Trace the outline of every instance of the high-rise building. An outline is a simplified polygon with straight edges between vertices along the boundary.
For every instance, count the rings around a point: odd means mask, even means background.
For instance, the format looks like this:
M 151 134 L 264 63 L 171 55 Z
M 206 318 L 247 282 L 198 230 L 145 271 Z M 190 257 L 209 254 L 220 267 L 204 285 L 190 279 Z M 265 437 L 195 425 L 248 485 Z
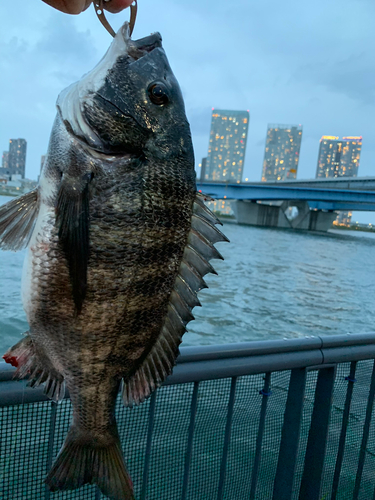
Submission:
M 358 136 L 343 137 L 342 140 L 335 136 L 323 136 L 320 141 L 319 153 L 316 174 L 316 178 L 349 177 L 356 177 L 359 167 L 362 142 L 362 137 Z M 338 224 L 350 225 L 352 212 L 340 211 L 335 222 Z
M 362 137 L 345 137 L 341 138 L 333 136 L 323 136 L 320 141 L 320 145 L 319 152 L 316 175 L 316 178 L 328 178 L 346 176 L 356 177 L 359 165 L 362 142 Z
M 25 178 L 25 174 L 26 154 L 27 143 L 25 139 L 10 139 L 9 144 L 9 175 L 21 175 L 22 178 Z
M 344 145 L 343 149 L 343 153 L 341 161 L 341 168 L 340 172 L 343 176 L 356 177 L 358 172 L 362 143 L 362 136 L 349 136 L 347 137 L 343 137 Z
M 218 181 L 241 182 L 244 163 L 249 120 L 249 111 L 220 110 L 213 109 L 208 153 L 206 164 L 204 170 L 204 179 L 201 175 L 201 180 L 212 181 Z
M 297 174 L 302 134 L 302 125 L 285 125 L 269 124 L 268 127 L 263 165 L 262 176 L 262 181 L 282 181 L 296 178 Z
M 205 178 L 206 167 L 207 163 L 207 157 L 203 157 L 205 158 L 202 158 L 202 162 L 199 164 L 200 172 L 200 181 L 203 182 L 204 182 Z
M 2 168 L 7 169 L 9 168 L 9 153 L 8 151 L 4 151 L 2 157 Z
M 2 164 L 0 170 L 0 176 L 3 177 L 8 177 L 8 179 L 10 175 L 9 172 L 9 153 L 8 151 L 4 151 L 2 157 Z

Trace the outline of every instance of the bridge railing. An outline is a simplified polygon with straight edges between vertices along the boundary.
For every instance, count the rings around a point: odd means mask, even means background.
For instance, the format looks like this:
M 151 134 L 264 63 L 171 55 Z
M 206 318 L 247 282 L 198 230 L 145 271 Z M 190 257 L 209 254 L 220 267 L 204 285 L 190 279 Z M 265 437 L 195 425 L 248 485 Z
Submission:
M 213 346 L 184 347 L 172 377 L 147 402 L 132 410 L 124 408 L 119 399 L 117 409 L 118 426 L 128 467 L 135 485 L 136 498 L 140 500 L 243 500 L 308 500 L 375 499 L 375 429 L 372 418 L 375 389 L 375 333 L 364 334 L 322 337 Z M 45 489 L 43 480 L 64 439 L 71 416 L 71 405 L 68 398 L 58 405 L 47 400 L 40 389 L 28 389 L 25 383 L 12 381 L 13 368 L 0 363 L 0 498 L 29 500 L 50 499 L 100 499 L 101 495 L 94 486 L 86 486 L 76 491 L 51 493 Z

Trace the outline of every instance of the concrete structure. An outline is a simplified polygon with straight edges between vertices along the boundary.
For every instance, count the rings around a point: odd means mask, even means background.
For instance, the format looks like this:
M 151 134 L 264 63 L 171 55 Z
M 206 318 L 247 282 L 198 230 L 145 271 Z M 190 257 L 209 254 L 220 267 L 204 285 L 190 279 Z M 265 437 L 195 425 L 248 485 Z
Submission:
M 302 125 L 268 125 L 266 142 L 262 174 L 262 182 L 275 181 L 282 181 L 296 178 L 297 174 L 302 134 Z
M 247 183 L 237 184 L 215 183 L 204 183 L 197 186 L 200 191 L 220 200 L 237 200 L 232 206 L 238 223 L 274 227 L 324 231 L 328 230 L 335 218 L 337 210 L 375 211 L 375 179 L 365 178 L 355 180 L 371 186 L 372 190 L 349 189 L 347 188 L 335 189 L 324 187 L 310 187 L 305 185 L 310 183 L 320 184 L 320 181 L 300 181 L 268 183 Z M 297 215 L 291 219 L 289 212 L 292 207 L 296 208 Z M 303 187 L 298 184 L 305 184 Z
M 213 109 L 208 153 L 204 174 L 204 181 L 218 181 L 241 182 L 245 157 L 245 153 L 249 120 L 249 111 L 219 110 Z
M 238 223 L 242 224 L 271 227 L 305 230 L 322 231 L 327 231 L 331 226 L 336 217 L 336 212 L 319 210 L 315 209 L 311 210 L 308 201 L 285 201 L 280 203 L 268 204 L 253 202 L 249 200 L 239 200 L 235 203 L 232 203 L 233 210 Z M 292 218 L 288 215 L 290 208 L 297 208 L 297 215 Z

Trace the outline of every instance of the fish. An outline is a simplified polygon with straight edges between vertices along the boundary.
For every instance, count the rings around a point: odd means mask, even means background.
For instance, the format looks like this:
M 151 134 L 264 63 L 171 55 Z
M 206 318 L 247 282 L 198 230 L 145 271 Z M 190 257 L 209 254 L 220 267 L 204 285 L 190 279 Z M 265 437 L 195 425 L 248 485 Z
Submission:
M 127 22 L 119 30 L 103 59 L 89 73 L 60 93 L 46 158 L 37 188 L 9 202 L 0 208 L 0 249 L 16 251 L 27 247 L 22 279 L 22 298 L 30 329 L 21 340 L 6 352 L 3 359 L 17 368 L 15 378 L 27 378 L 31 388 L 43 384 L 45 395 L 59 403 L 68 388 L 73 410 L 72 421 L 64 442 L 46 479 L 50 491 L 71 490 L 87 484 L 96 484 L 103 494 L 114 500 L 134 500 L 133 485 L 125 464 L 115 417 L 115 403 L 120 391 L 124 405 L 132 407 L 146 400 L 172 372 L 187 325 L 193 319 L 192 308 L 201 305 L 196 293 L 207 286 L 203 278 L 205 274 L 215 272 L 209 261 L 223 258 L 214 245 L 227 239 L 217 227 L 220 222 L 204 203 L 208 198 L 197 192 L 192 139 L 181 90 L 168 62 L 159 32 L 134 41 L 130 36 Z

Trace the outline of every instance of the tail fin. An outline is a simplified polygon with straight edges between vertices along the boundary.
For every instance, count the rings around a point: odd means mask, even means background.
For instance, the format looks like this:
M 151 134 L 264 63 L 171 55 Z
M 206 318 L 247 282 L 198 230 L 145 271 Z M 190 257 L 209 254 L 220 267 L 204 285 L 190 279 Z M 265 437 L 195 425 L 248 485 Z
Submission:
M 51 470 L 46 479 L 46 483 L 51 491 L 66 490 L 72 490 L 87 484 L 97 484 L 103 494 L 114 500 L 134 500 L 132 481 L 126 469 L 118 436 L 108 435 L 107 444 L 99 444 L 92 439 L 88 439 L 71 428 Z

